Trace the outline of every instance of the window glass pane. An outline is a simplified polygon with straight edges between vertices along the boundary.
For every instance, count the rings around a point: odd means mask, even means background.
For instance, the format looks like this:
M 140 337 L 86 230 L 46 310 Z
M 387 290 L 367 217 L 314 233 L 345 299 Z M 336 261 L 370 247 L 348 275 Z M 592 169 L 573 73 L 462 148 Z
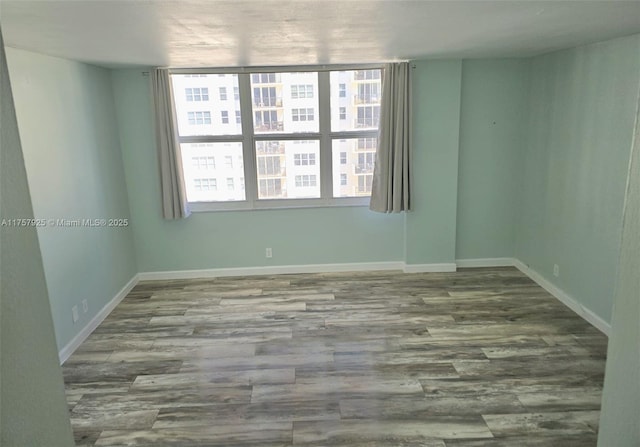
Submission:
M 235 188 L 235 184 L 243 184 L 244 178 L 242 163 L 242 143 L 236 142 L 226 143 L 203 143 L 181 144 L 181 148 L 187 198 L 188 202 L 235 201 L 245 200 L 245 193 L 243 188 Z M 233 163 L 233 159 L 238 159 L 241 163 Z
M 374 130 L 378 128 L 379 121 L 381 94 L 381 69 L 368 70 L 334 71 L 330 72 L 331 94 L 331 131 Z
M 318 99 L 316 93 L 318 86 L 318 76 L 316 72 L 305 72 L 303 73 L 275 73 L 251 74 L 251 84 L 254 130 L 256 134 L 273 133 L 319 132 L 318 109 Z
M 353 138 L 344 140 L 334 139 L 332 143 L 333 155 L 333 193 L 334 197 L 350 197 L 369 196 L 371 192 L 371 185 L 375 160 L 377 139 L 375 138 Z
M 227 91 L 235 91 L 238 87 L 238 74 L 224 74 L 222 75 L 171 75 L 175 103 L 179 136 L 212 135 L 236 135 L 241 134 L 241 120 L 229 120 L 229 114 L 236 115 L 236 111 L 241 111 L 239 102 L 227 102 Z M 219 95 L 214 94 L 219 91 Z
M 309 198 L 320 198 L 319 140 L 282 140 L 280 141 L 256 141 L 256 160 L 258 183 L 258 199 Z

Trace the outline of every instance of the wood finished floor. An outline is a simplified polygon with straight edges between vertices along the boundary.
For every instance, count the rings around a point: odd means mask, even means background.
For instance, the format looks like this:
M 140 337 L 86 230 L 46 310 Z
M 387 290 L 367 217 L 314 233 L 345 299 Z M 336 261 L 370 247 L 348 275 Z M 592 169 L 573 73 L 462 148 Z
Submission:
M 277 276 L 141 282 L 63 365 L 71 421 L 78 445 L 229 446 L 563 446 L 596 446 L 607 338 L 514 268 L 465 269 L 454 273 L 406 274 L 391 272 L 281 275 Z

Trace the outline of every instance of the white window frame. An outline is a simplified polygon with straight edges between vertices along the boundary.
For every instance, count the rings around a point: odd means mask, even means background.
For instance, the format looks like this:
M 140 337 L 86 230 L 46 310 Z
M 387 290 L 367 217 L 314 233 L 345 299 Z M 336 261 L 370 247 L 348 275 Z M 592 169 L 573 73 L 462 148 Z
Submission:
M 356 197 L 333 197 L 333 168 L 332 141 L 337 140 L 359 138 L 377 138 L 377 129 L 365 130 L 331 131 L 331 94 L 330 71 L 373 70 L 383 70 L 383 64 L 356 65 L 253 67 L 249 68 L 197 69 L 171 69 L 169 73 L 179 75 L 234 74 L 238 75 L 242 129 L 242 134 L 232 135 L 178 136 L 180 144 L 190 143 L 241 142 L 243 147 L 245 200 L 229 201 L 189 202 L 191 212 L 207 212 L 216 211 L 303 208 L 352 206 L 369 206 L 370 196 Z M 287 73 L 290 72 L 318 72 L 318 112 L 319 132 L 287 134 L 254 132 L 251 76 L 255 74 Z M 258 198 L 258 180 L 255 147 L 256 141 L 270 141 L 292 140 L 311 140 L 319 142 L 320 152 L 317 162 L 320 166 L 320 198 Z M 177 129 L 176 107 L 172 111 Z M 336 97 L 339 88 L 336 84 Z M 270 81 L 259 86 L 268 85 Z

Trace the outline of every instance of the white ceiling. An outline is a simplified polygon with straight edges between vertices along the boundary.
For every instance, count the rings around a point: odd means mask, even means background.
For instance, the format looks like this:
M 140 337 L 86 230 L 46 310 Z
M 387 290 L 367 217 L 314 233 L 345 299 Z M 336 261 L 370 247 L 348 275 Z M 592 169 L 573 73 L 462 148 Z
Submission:
M 308 0 L 293 1 L 141 0 L 0 0 L 0 19 L 6 45 L 110 67 L 135 66 L 209 67 L 377 62 L 406 59 L 453 57 L 473 58 L 527 56 L 640 32 L 640 1 L 523 1 L 462 1 L 346 0 L 338 1 Z

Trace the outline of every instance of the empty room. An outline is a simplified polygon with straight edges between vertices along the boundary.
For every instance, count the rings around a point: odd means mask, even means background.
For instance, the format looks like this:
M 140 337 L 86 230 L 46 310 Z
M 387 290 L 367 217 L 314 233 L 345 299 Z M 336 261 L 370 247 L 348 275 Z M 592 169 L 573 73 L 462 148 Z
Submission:
M 639 447 L 640 443 L 640 127 L 640 1 L 398 1 L 2 0 L 0 4 L 1 45 L 0 190 L 0 445 L 5 446 L 486 446 Z

